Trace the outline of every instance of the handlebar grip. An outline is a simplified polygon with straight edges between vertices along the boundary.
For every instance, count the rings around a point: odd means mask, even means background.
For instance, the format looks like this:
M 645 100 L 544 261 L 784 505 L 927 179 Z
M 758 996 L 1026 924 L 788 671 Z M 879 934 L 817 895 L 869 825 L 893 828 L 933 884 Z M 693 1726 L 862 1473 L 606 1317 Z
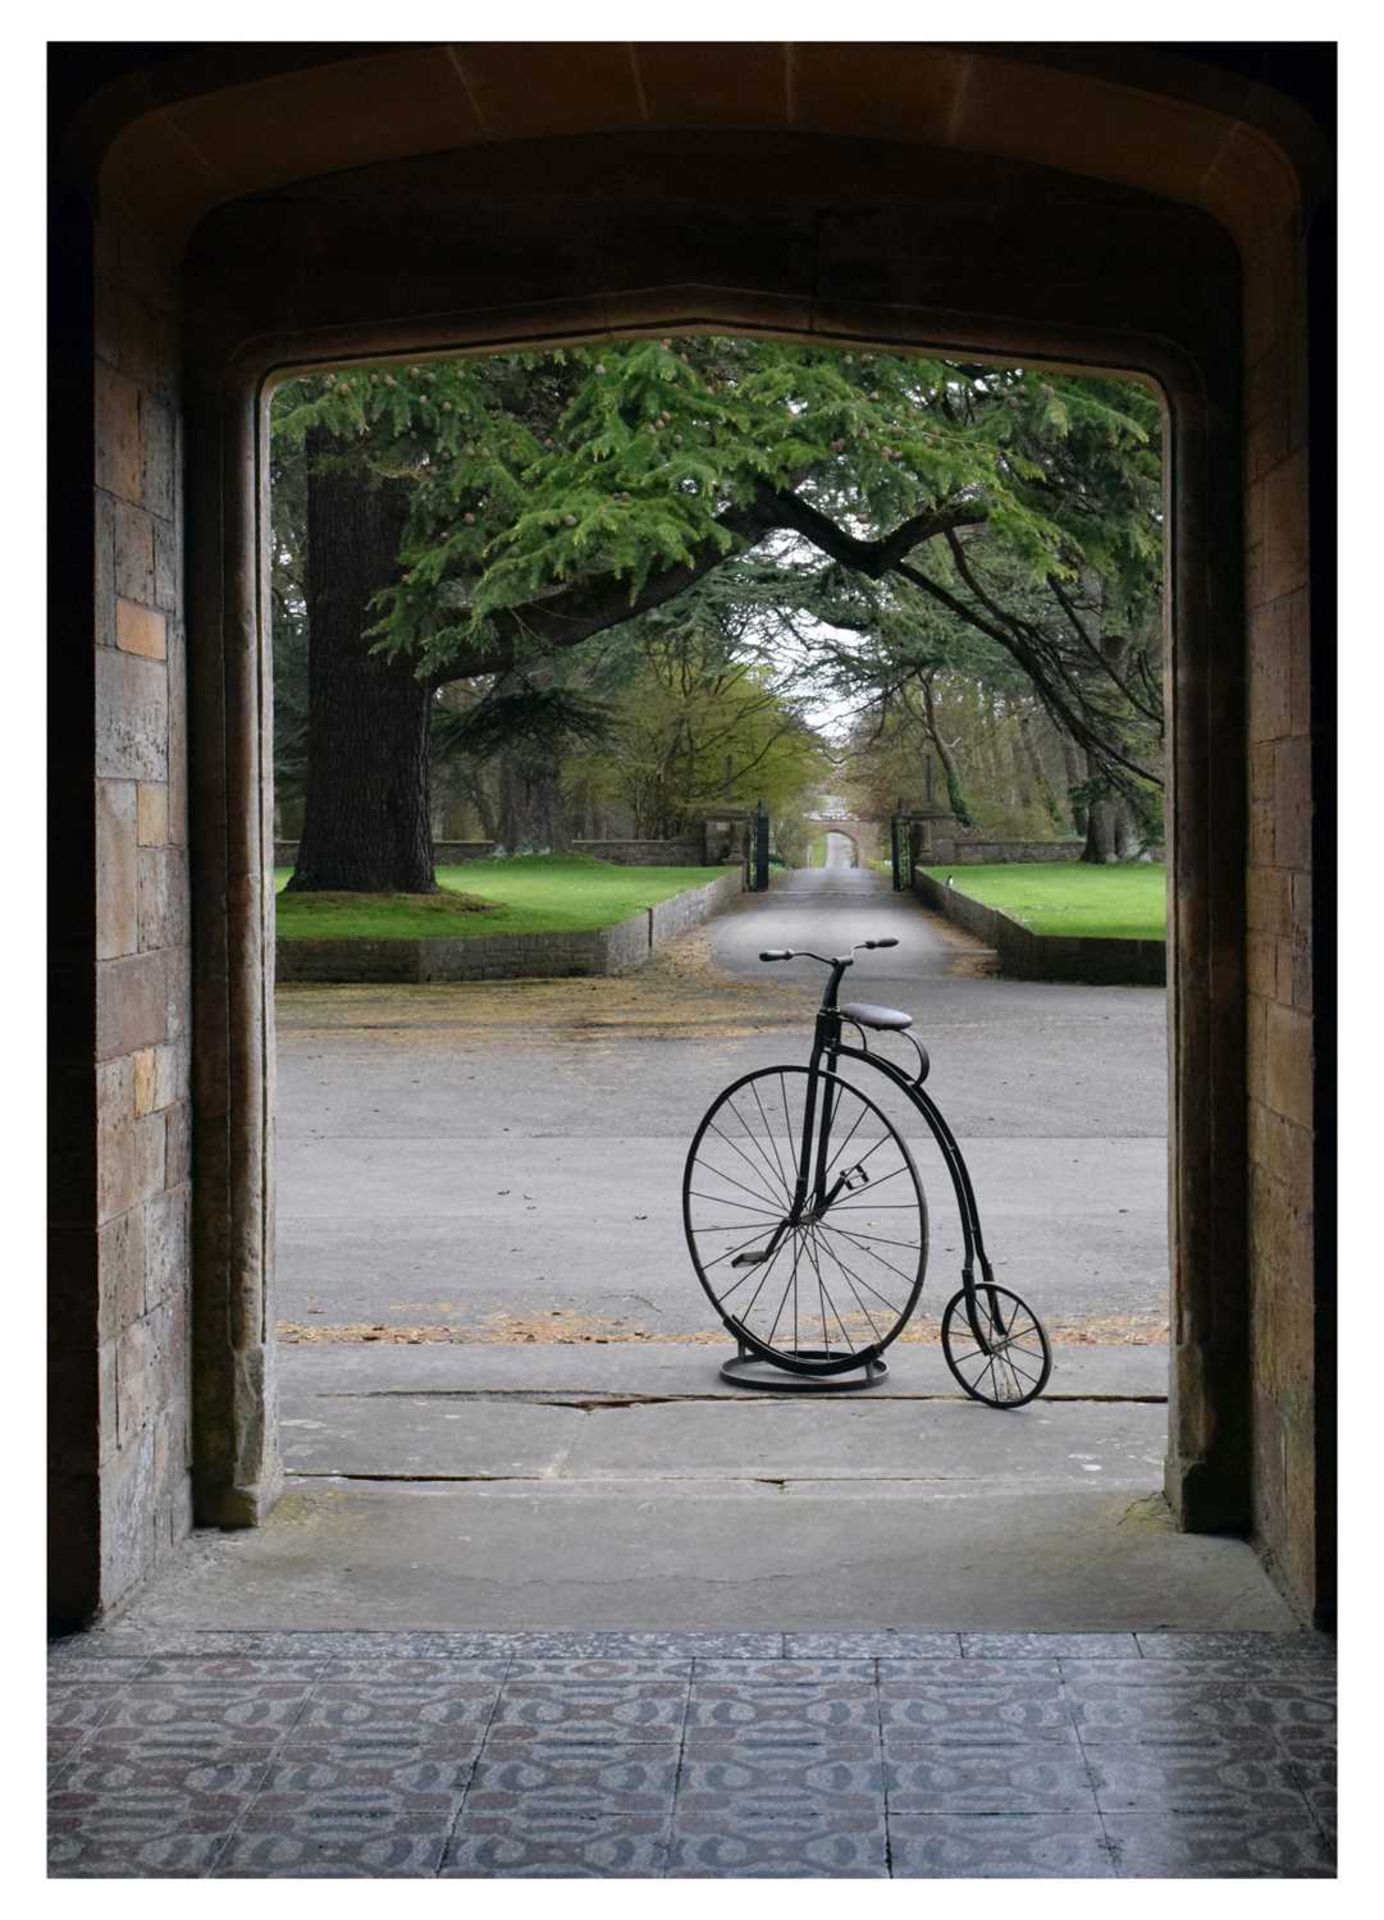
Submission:
M 899 943 L 897 937 L 885 937 L 866 941 L 862 944 L 869 950 L 896 947 Z
M 761 962 L 785 961 L 794 957 L 790 950 L 762 950 L 759 955 Z

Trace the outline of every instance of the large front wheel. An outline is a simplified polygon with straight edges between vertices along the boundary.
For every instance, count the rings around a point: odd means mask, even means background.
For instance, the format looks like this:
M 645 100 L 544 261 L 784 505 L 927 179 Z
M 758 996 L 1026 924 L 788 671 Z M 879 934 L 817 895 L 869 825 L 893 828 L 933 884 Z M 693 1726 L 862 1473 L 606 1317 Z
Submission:
M 701 1283 L 727 1329 L 749 1351 L 797 1373 L 835 1374 L 866 1365 L 900 1334 L 918 1300 L 927 1259 L 927 1211 L 922 1185 L 910 1151 L 889 1119 L 869 1097 L 833 1073 L 786 1065 L 758 1070 L 733 1083 L 714 1101 L 691 1143 L 684 1177 L 684 1216 L 689 1249 Z

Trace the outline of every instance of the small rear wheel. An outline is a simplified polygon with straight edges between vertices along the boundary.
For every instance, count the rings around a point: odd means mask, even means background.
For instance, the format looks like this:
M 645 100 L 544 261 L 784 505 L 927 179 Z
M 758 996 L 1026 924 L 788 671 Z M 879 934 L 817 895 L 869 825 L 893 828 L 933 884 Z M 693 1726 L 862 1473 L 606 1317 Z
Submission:
M 958 1383 L 969 1396 L 996 1408 L 1014 1409 L 1036 1398 L 1046 1386 L 1051 1370 L 1051 1349 L 1041 1322 L 1021 1298 L 1002 1287 L 981 1282 L 970 1291 L 963 1287 L 950 1300 L 943 1315 L 941 1337 L 947 1364 Z

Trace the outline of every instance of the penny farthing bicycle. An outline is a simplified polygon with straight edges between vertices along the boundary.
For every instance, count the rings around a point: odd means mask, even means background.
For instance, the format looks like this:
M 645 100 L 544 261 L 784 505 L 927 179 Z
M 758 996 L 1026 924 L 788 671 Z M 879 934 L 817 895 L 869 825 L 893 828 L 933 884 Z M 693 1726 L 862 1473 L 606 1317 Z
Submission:
M 863 941 L 842 957 L 770 949 L 759 954 L 765 963 L 806 957 L 829 968 L 808 1063 L 759 1068 L 727 1086 L 707 1111 L 690 1146 L 684 1177 L 684 1218 L 689 1249 L 702 1286 L 740 1350 L 722 1371 L 746 1385 L 825 1388 L 870 1385 L 885 1372 L 884 1352 L 905 1328 L 921 1293 L 928 1255 L 928 1217 L 923 1185 L 908 1145 L 876 1101 L 837 1071 L 843 1061 L 863 1063 L 902 1092 L 927 1123 L 955 1187 L 963 1241 L 961 1284 L 942 1315 L 941 1340 L 948 1367 L 968 1396 L 997 1408 L 1021 1407 L 1042 1392 L 1051 1371 L 1050 1343 L 1036 1314 L 1015 1293 L 996 1284 L 985 1250 L 973 1186 L 957 1140 L 924 1086 L 930 1062 L 905 1013 L 865 1003 L 838 1004 L 839 985 L 858 951 L 895 947 L 896 938 Z M 900 1034 L 916 1050 L 917 1070 L 911 1074 L 869 1047 L 869 1032 Z M 842 1032 L 854 1027 L 861 1044 L 848 1044 Z

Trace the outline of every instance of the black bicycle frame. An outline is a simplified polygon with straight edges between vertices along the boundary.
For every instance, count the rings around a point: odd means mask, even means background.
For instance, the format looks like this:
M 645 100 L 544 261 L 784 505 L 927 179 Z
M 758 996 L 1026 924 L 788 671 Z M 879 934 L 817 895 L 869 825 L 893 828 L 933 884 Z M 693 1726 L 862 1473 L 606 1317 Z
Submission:
M 837 990 L 849 962 L 836 960 L 816 1018 L 813 1046 L 809 1060 L 802 1139 L 792 1209 L 779 1235 L 799 1220 L 811 1190 L 813 1212 L 824 1211 L 849 1175 L 849 1168 L 828 1195 L 825 1184 L 834 1102 L 829 1092 L 818 1115 L 817 1089 L 823 1071 L 834 1075 L 839 1059 L 859 1060 L 883 1075 L 902 1092 L 927 1123 L 950 1174 L 958 1206 L 963 1238 L 962 1281 L 972 1333 L 984 1349 L 989 1340 L 977 1321 L 975 1269 L 979 1265 L 982 1288 L 994 1288 L 994 1273 L 985 1251 L 977 1201 L 963 1154 L 944 1116 L 922 1086 L 921 1077 L 910 1078 L 893 1061 L 842 1041 L 843 1016 L 837 1006 Z M 1002 1325 L 993 1293 L 988 1303 L 993 1320 Z

